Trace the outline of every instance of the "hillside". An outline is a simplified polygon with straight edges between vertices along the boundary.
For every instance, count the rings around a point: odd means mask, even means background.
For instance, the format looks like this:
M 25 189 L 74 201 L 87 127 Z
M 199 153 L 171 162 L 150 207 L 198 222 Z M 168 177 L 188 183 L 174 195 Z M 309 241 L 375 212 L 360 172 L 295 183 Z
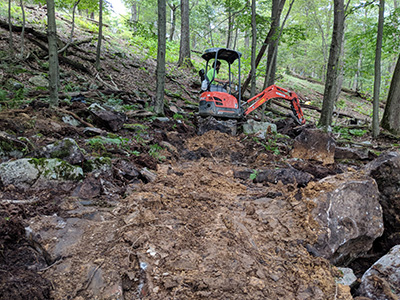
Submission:
M 126 42 L 107 35 L 99 73 L 94 69 L 95 45 L 92 34 L 81 28 L 76 29 L 79 37 L 60 60 L 61 87 L 59 108 L 51 108 L 47 102 L 48 92 L 43 80 L 47 78 L 44 28 L 37 26 L 26 31 L 24 60 L 11 59 L 8 54 L 8 24 L 0 19 L 1 90 L 0 97 L 0 236 L 1 248 L 0 269 L 0 299 L 328 299 L 352 299 L 358 296 L 357 287 L 336 283 L 343 275 L 336 266 L 352 266 L 358 278 L 382 255 L 374 246 L 365 256 L 347 263 L 337 260 L 337 265 L 316 251 L 321 226 L 313 215 L 318 194 L 333 191 L 336 182 L 320 181 L 332 175 L 338 182 L 364 180 L 365 166 L 384 152 L 397 149 L 396 140 L 387 135 L 373 141 L 369 134 L 371 104 L 368 100 L 343 93 L 339 101 L 338 116 L 331 138 L 337 147 L 346 146 L 368 155 L 336 158 L 333 163 L 292 157 L 295 139 L 308 130 L 315 131 L 324 86 L 287 74 L 281 74 L 278 84 L 299 93 L 307 121 L 305 126 L 296 125 L 284 103 L 275 102 L 267 114 L 267 120 L 277 125 L 278 133 L 244 134 L 240 126 L 235 136 L 222 132 L 212 125 L 200 136 L 198 130 L 203 120 L 196 115 L 200 83 L 196 70 L 179 69 L 171 62 L 167 67 L 165 102 L 165 117 L 156 117 L 152 111 L 155 92 L 155 61 Z M 60 39 L 64 44 L 68 41 L 69 22 L 63 22 Z M 17 25 L 14 32 L 16 45 L 21 41 Z M 43 17 L 45 12 L 37 8 L 34 12 Z M 253 114 L 249 118 L 259 120 L 259 115 Z M 350 119 L 358 123 L 350 126 Z

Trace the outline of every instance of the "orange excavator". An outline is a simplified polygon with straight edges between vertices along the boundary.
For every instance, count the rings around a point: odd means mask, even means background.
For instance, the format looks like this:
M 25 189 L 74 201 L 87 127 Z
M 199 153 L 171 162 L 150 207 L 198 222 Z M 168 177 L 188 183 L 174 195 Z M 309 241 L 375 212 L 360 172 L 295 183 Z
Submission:
M 202 54 L 202 58 L 206 60 L 206 67 L 199 72 L 202 82 L 202 92 L 200 97 L 199 110 L 199 115 L 203 117 L 211 116 L 220 118 L 231 119 L 240 119 L 247 115 L 269 100 L 276 98 L 286 100 L 290 102 L 294 118 L 300 126 L 306 122 L 302 112 L 297 94 L 293 92 L 275 85 L 270 86 L 260 93 L 248 100 L 242 108 L 241 102 L 240 61 L 241 53 L 237 51 L 225 48 L 213 48 L 207 50 Z M 215 62 L 222 60 L 227 62 L 229 67 L 228 73 L 229 77 L 226 83 L 221 84 L 215 80 L 218 70 L 216 63 L 210 64 L 211 59 Z M 237 61 L 237 88 L 234 88 L 233 83 L 235 79 L 233 75 L 231 65 Z

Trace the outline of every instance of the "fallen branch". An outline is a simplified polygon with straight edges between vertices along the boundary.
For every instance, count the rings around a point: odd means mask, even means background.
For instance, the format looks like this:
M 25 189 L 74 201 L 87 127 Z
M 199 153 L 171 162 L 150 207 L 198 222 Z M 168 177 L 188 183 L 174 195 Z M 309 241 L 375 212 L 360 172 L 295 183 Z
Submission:
M 57 110 L 63 113 L 71 115 L 73 117 L 83 124 L 88 127 L 94 128 L 95 127 L 91 124 L 83 120 L 78 116 L 74 113 L 60 108 L 57 108 Z

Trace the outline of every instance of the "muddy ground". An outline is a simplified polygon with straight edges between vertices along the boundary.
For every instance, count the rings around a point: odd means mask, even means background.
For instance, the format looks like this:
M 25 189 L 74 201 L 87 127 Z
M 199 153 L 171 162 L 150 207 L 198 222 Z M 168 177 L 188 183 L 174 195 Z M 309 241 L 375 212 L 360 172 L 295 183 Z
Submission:
M 146 144 L 137 143 L 137 133 L 122 128 L 117 134 L 130 139 L 130 150 L 140 150 L 140 156 L 129 156 L 115 148 L 103 149 L 102 155 L 112 153 L 113 172 L 103 179 L 108 183 L 100 186 L 98 180 L 85 179 L 86 189 L 99 190 L 87 199 L 81 183 L 76 183 L 66 190 L 55 189 L 24 193 L 13 190 L 13 186 L 1 187 L 1 237 L 2 253 L 0 262 L 2 299 L 123 299 L 157 299 L 351 299 L 350 289 L 334 283 L 340 273 L 327 261 L 308 252 L 306 247 L 315 240 L 318 227 L 310 214 L 313 204 L 307 201 L 312 190 L 295 184 L 269 183 L 254 183 L 252 179 L 239 179 L 235 173 L 257 169 L 273 169 L 291 165 L 314 174 L 316 179 L 343 171 L 348 165 L 323 166 L 318 162 L 299 163 L 290 157 L 291 138 L 275 144 L 280 150 L 279 156 L 251 137 L 243 134 L 232 136 L 216 131 L 209 131 L 200 137 L 196 133 L 194 119 L 161 121 L 130 118 L 126 123 L 148 125 L 146 139 L 153 144 L 165 145 L 157 158 L 146 153 Z M 45 108 L 35 109 L 29 107 L 22 110 L 1 112 L 0 130 L 19 132 L 21 136 L 36 137 L 36 145 L 44 145 L 67 136 L 75 139 L 88 155 L 100 155 L 88 146 L 83 127 L 74 127 L 59 120 L 60 112 Z M 138 169 L 145 167 L 156 175 L 155 181 L 121 175 L 121 164 L 123 160 Z M 299 130 L 289 118 L 285 122 L 294 134 Z M 36 234 L 27 238 L 25 231 L 27 226 Z M 38 199 L 33 204 L 21 203 L 30 199 Z M 76 113 L 83 110 L 80 106 L 69 111 Z

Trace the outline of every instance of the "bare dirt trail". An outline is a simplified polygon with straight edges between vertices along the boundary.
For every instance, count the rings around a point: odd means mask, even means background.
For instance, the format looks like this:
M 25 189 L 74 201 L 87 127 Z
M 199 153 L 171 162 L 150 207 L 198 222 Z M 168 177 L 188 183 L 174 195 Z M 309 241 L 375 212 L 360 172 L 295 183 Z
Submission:
M 305 200 L 301 190 L 292 185 L 262 185 L 234 178 L 234 167 L 231 162 L 230 153 L 235 150 L 246 151 L 245 146 L 235 137 L 212 131 L 186 141 L 187 148 L 192 151 L 203 147 L 210 150 L 210 157 L 193 160 L 170 161 L 159 165 L 156 181 L 138 186 L 134 192 L 113 208 L 78 208 L 73 199 L 67 199 L 64 203 L 66 218 L 49 217 L 32 222 L 32 227 L 48 228 L 48 236 L 41 236 L 46 248 L 63 256 L 62 260 L 43 272 L 43 276 L 52 282 L 54 289 L 51 293 L 55 299 L 124 299 L 156 299 L 352 299 L 348 289 L 335 284 L 335 277 L 339 274 L 326 260 L 312 256 L 305 248 L 315 237 L 316 224 L 310 216 L 312 205 Z M 63 245 L 57 238 L 61 230 L 65 230 Z M 69 234 L 74 243 L 69 244 L 64 240 Z

